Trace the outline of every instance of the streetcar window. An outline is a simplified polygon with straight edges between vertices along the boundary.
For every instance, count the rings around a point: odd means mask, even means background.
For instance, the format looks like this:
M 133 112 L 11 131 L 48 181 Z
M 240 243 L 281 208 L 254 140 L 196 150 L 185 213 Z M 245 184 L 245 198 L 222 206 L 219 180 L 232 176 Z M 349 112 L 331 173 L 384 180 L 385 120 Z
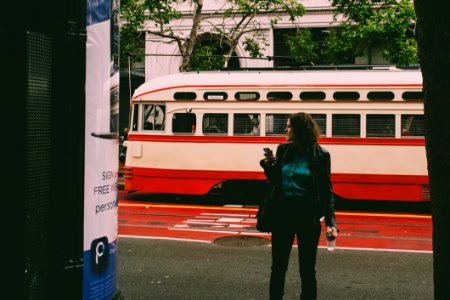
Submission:
M 316 122 L 319 128 L 320 132 L 321 135 L 325 136 L 326 134 L 326 114 L 311 114 L 311 116 Z
M 419 91 L 421 92 L 404 92 L 402 95 L 403 100 L 412 101 L 423 100 L 423 92 Z
M 424 136 L 425 130 L 425 123 L 424 115 L 402 115 L 401 118 L 401 136 L 404 137 L 419 137 Z
M 138 126 L 139 106 L 138 104 L 134 104 L 133 106 L 132 113 L 131 127 L 131 131 L 136 131 L 138 130 Z
M 143 107 L 143 130 L 150 130 L 157 131 L 164 130 L 165 120 L 165 105 L 157 104 L 144 104 Z
M 194 134 L 196 129 L 196 115 L 193 113 L 174 113 L 172 119 L 172 132 L 175 133 L 185 133 Z
M 393 100 L 394 98 L 394 93 L 389 91 L 377 91 L 375 92 L 369 92 L 367 96 L 368 98 L 368 100 Z
M 258 114 L 234 114 L 234 121 L 233 134 L 236 135 L 248 135 L 259 136 L 260 134 L 260 115 Z
M 310 100 L 323 100 L 326 98 L 326 94 L 324 92 L 318 91 L 310 91 L 306 92 L 301 92 L 300 95 L 300 99 L 303 100 L 307 101 Z
M 293 96 L 294 95 L 290 92 L 269 92 L 267 95 L 267 99 L 270 100 L 291 100 Z
M 196 93 L 192 92 L 178 92 L 174 93 L 174 100 L 195 100 L 197 96 L 196 97 Z
M 289 114 L 266 114 L 266 123 L 265 127 L 266 135 L 270 136 L 273 135 L 285 135 L 286 131 L 286 127 L 287 121 Z
M 261 95 L 257 92 L 239 92 L 235 93 L 235 99 L 238 100 L 259 100 L 260 96 Z
M 207 92 L 203 94 L 204 100 L 226 100 L 228 96 L 227 93 L 223 92 Z
M 332 137 L 360 137 L 360 114 L 336 114 L 332 116 Z
M 208 114 L 204 114 L 203 119 L 202 127 L 203 129 L 203 133 L 207 135 L 226 135 L 228 132 L 228 114 L 218 114 L 210 113 Z
M 382 115 L 368 114 L 366 121 L 366 137 L 395 137 L 395 115 Z
M 334 100 L 359 100 L 360 96 L 358 92 L 344 91 L 346 92 L 335 92 L 333 95 Z

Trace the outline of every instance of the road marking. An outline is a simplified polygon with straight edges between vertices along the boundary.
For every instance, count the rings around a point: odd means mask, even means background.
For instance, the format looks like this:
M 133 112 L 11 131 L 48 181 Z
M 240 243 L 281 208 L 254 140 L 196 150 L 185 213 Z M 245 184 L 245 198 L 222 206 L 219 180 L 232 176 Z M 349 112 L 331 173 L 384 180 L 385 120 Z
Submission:
M 240 222 L 244 219 L 242 218 L 227 218 L 226 217 L 222 218 L 217 219 L 216 223 L 217 222 Z
M 383 248 L 385 249 L 379 248 L 370 248 L 350 247 L 337 247 L 334 249 L 339 250 L 348 250 L 365 251 L 369 251 L 388 252 L 399 252 L 418 253 L 424 253 L 429 254 L 433 253 L 433 251 L 423 250 L 417 250 L 397 249 L 393 249 Z M 327 246 L 319 246 L 319 248 L 327 248 Z M 296 246 L 298 245 L 293 245 Z
M 194 239 L 179 238 L 163 237 L 158 237 L 154 236 L 150 237 L 146 236 L 130 235 L 118 235 L 120 239 L 121 238 L 128 238 L 145 239 L 164 240 L 183 241 L 192 242 L 196 242 L 210 244 L 213 242 L 211 241 L 202 240 Z
M 177 205 L 155 204 L 139 204 L 123 203 L 119 203 L 119 207 L 136 207 L 153 208 L 151 207 L 160 208 L 180 208 L 191 209 L 212 210 L 217 210 L 238 211 L 257 211 L 257 208 L 235 207 L 214 206 L 196 205 Z
M 121 238 L 128 238 L 156 240 L 170 240 L 177 241 L 196 242 L 210 244 L 214 241 L 205 240 L 191 239 L 181 238 L 163 237 L 151 236 L 153 237 L 134 235 L 123 235 L 119 234 L 118 237 Z M 417 253 L 432 254 L 434 251 L 418 250 L 413 250 L 391 249 L 365 248 L 346 247 L 336 247 L 336 250 L 345 250 L 364 251 L 368 251 L 391 252 L 396 252 Z M 264 236 L 267 234 L 259 233 L 251 233 L 245 235 L 257 235 Z M 326 246 L 319 246 L 318 248 L 322 249 L 326 249 Z M 292 247 L 298 247 L 295 243 Z M 267 247 L 271 247 L 270 243 Z
M 257 212 L 258 208 L 256 207 L 229 207 L 223 206 L 189 205 L 179 205 L 157 204 L 143 204 L 123 203 L 119 203 L 119 207 L 133 207 L 156 208 L 180 208 L 189 209 L 212 210 L 239 211 Z M 378 213 L 349 212 L 341 211 L 336 211 L 335 214 L 339 216 L 358 216 L 381 217 L 404 218 L 428 219 L 432 219 L 432 215 L 406 214 L 400 214 Z M 201 213 L 203 214 L 214 215 L 211 213 Z M 247 215 L 241 215 L 244 216 L 249 216 Z
M 206 213 L 202 212 L 201 215 L 210 216 L 214 216 L 231 217 L 251 217 L 256 215 L 242 214 L 233 214 L 217 213 Z
M 426 215 L 406 214 L 399 214 L 379 213 L 375 213 L 349 212 L 344 212 L 340 211 L 335 213 L 336 215 L 347 216 L 363 216 L 384 217 L 405 218 L 430 219 L 433 217 L 430 215 Z

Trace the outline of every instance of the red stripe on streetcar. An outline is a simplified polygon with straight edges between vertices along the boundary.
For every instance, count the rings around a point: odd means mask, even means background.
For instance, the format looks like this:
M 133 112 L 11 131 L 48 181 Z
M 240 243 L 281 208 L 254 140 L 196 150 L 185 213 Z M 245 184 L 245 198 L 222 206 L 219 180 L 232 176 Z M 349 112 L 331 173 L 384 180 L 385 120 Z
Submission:
M 125 190 L 146 193 L 166 193 L 181 194 L 202 195 L 208 193 L 215 185 L 228 180 L 266 180 L 264 173 L 255 171 L 227 171 L 195 170 L 159 169 L 151 168 L 135 168 L 127 167 L 124 169 L 125 181 Z M 332 174 L 331 177 L 335 193 L 341 197 L 349 199 L 380 200 L 411 201 L 425 201 L 423 192 L 424 186 L 428 186 L 428 176 L 424 175 L 402 175 L 380 174 Z
M 286 141 L 286 137 L 273 137 L 237 136 L 196 136 L 174 135 L 161 135 L 139 134 L 131 133 L 127 136 L 129 141 L 158 142 L 196 143 L 247 143 L 251 144 L 258 143 L 281 143 Z M 319 138 L 319 143 L 323 144 L 362 145 L 384 145 L 407 146 L 425 146 L 425 138 L 407 138 L 403 139 L 391 138 Z

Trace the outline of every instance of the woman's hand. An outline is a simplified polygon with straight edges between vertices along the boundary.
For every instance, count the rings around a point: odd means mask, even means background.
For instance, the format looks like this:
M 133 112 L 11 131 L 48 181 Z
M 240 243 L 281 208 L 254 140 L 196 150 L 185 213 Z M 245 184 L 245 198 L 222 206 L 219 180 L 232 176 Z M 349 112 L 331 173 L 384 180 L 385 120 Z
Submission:
M 272 151 L 268 152 L 265 152 L 264 155 L 265 159 L 264 157 L 264 162 L 266 166 L 269 165 L 273 165 L 275 162 L 276 161 L 274 156 L 273 155 Z
M 327 235 L 331 235 L 335 237 L 335 239 L 338 235 L 338 233 L 337 228 L 329 226 L 328 225 L 326 229 L 327 231 Z

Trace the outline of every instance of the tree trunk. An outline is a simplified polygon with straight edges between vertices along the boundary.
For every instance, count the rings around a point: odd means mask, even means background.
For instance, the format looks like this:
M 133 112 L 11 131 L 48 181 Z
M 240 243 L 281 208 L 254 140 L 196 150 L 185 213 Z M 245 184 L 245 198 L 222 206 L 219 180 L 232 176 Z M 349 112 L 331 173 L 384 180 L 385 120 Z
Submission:
M 431 197 L 432 201 L 431 205 L 433 222 L 433 247 L 434 269 L 434 299 L 450 299 L 450 164 L 450 25 L 450 1 L 446 0 L 431 1 L 427 0 L 415 0 L 415 9 L 417 17 L 417 24 L 416 31 L 423 78 L 425 118 L 426 126 L 426 148 Z
M 230 45 L 230 49 L 227 54 L 224 55 L 224 62 L 223 66 L 225 69 L 228 68 L 228 63 L 236 49 L 238 40 L 232 41 L 232 44 Z
M 203 6 L 203 0 L 196 0 L 198 1 L 193 1 L 195 6 L 195 10 L 193 16 L 193 22 L 190 33 L 189 38 L 186 39 L 184 43 L 183 51 L 180 50 L 182 55 L 183 55 L 182 59 L 182 63 L 180 66 L 180 72 L 187 71 L 189 69 L 190 59 L 192 53 L 195 46 L 197 42 L 198 34 L 199 26 L 200 28 L 202 10 Z

